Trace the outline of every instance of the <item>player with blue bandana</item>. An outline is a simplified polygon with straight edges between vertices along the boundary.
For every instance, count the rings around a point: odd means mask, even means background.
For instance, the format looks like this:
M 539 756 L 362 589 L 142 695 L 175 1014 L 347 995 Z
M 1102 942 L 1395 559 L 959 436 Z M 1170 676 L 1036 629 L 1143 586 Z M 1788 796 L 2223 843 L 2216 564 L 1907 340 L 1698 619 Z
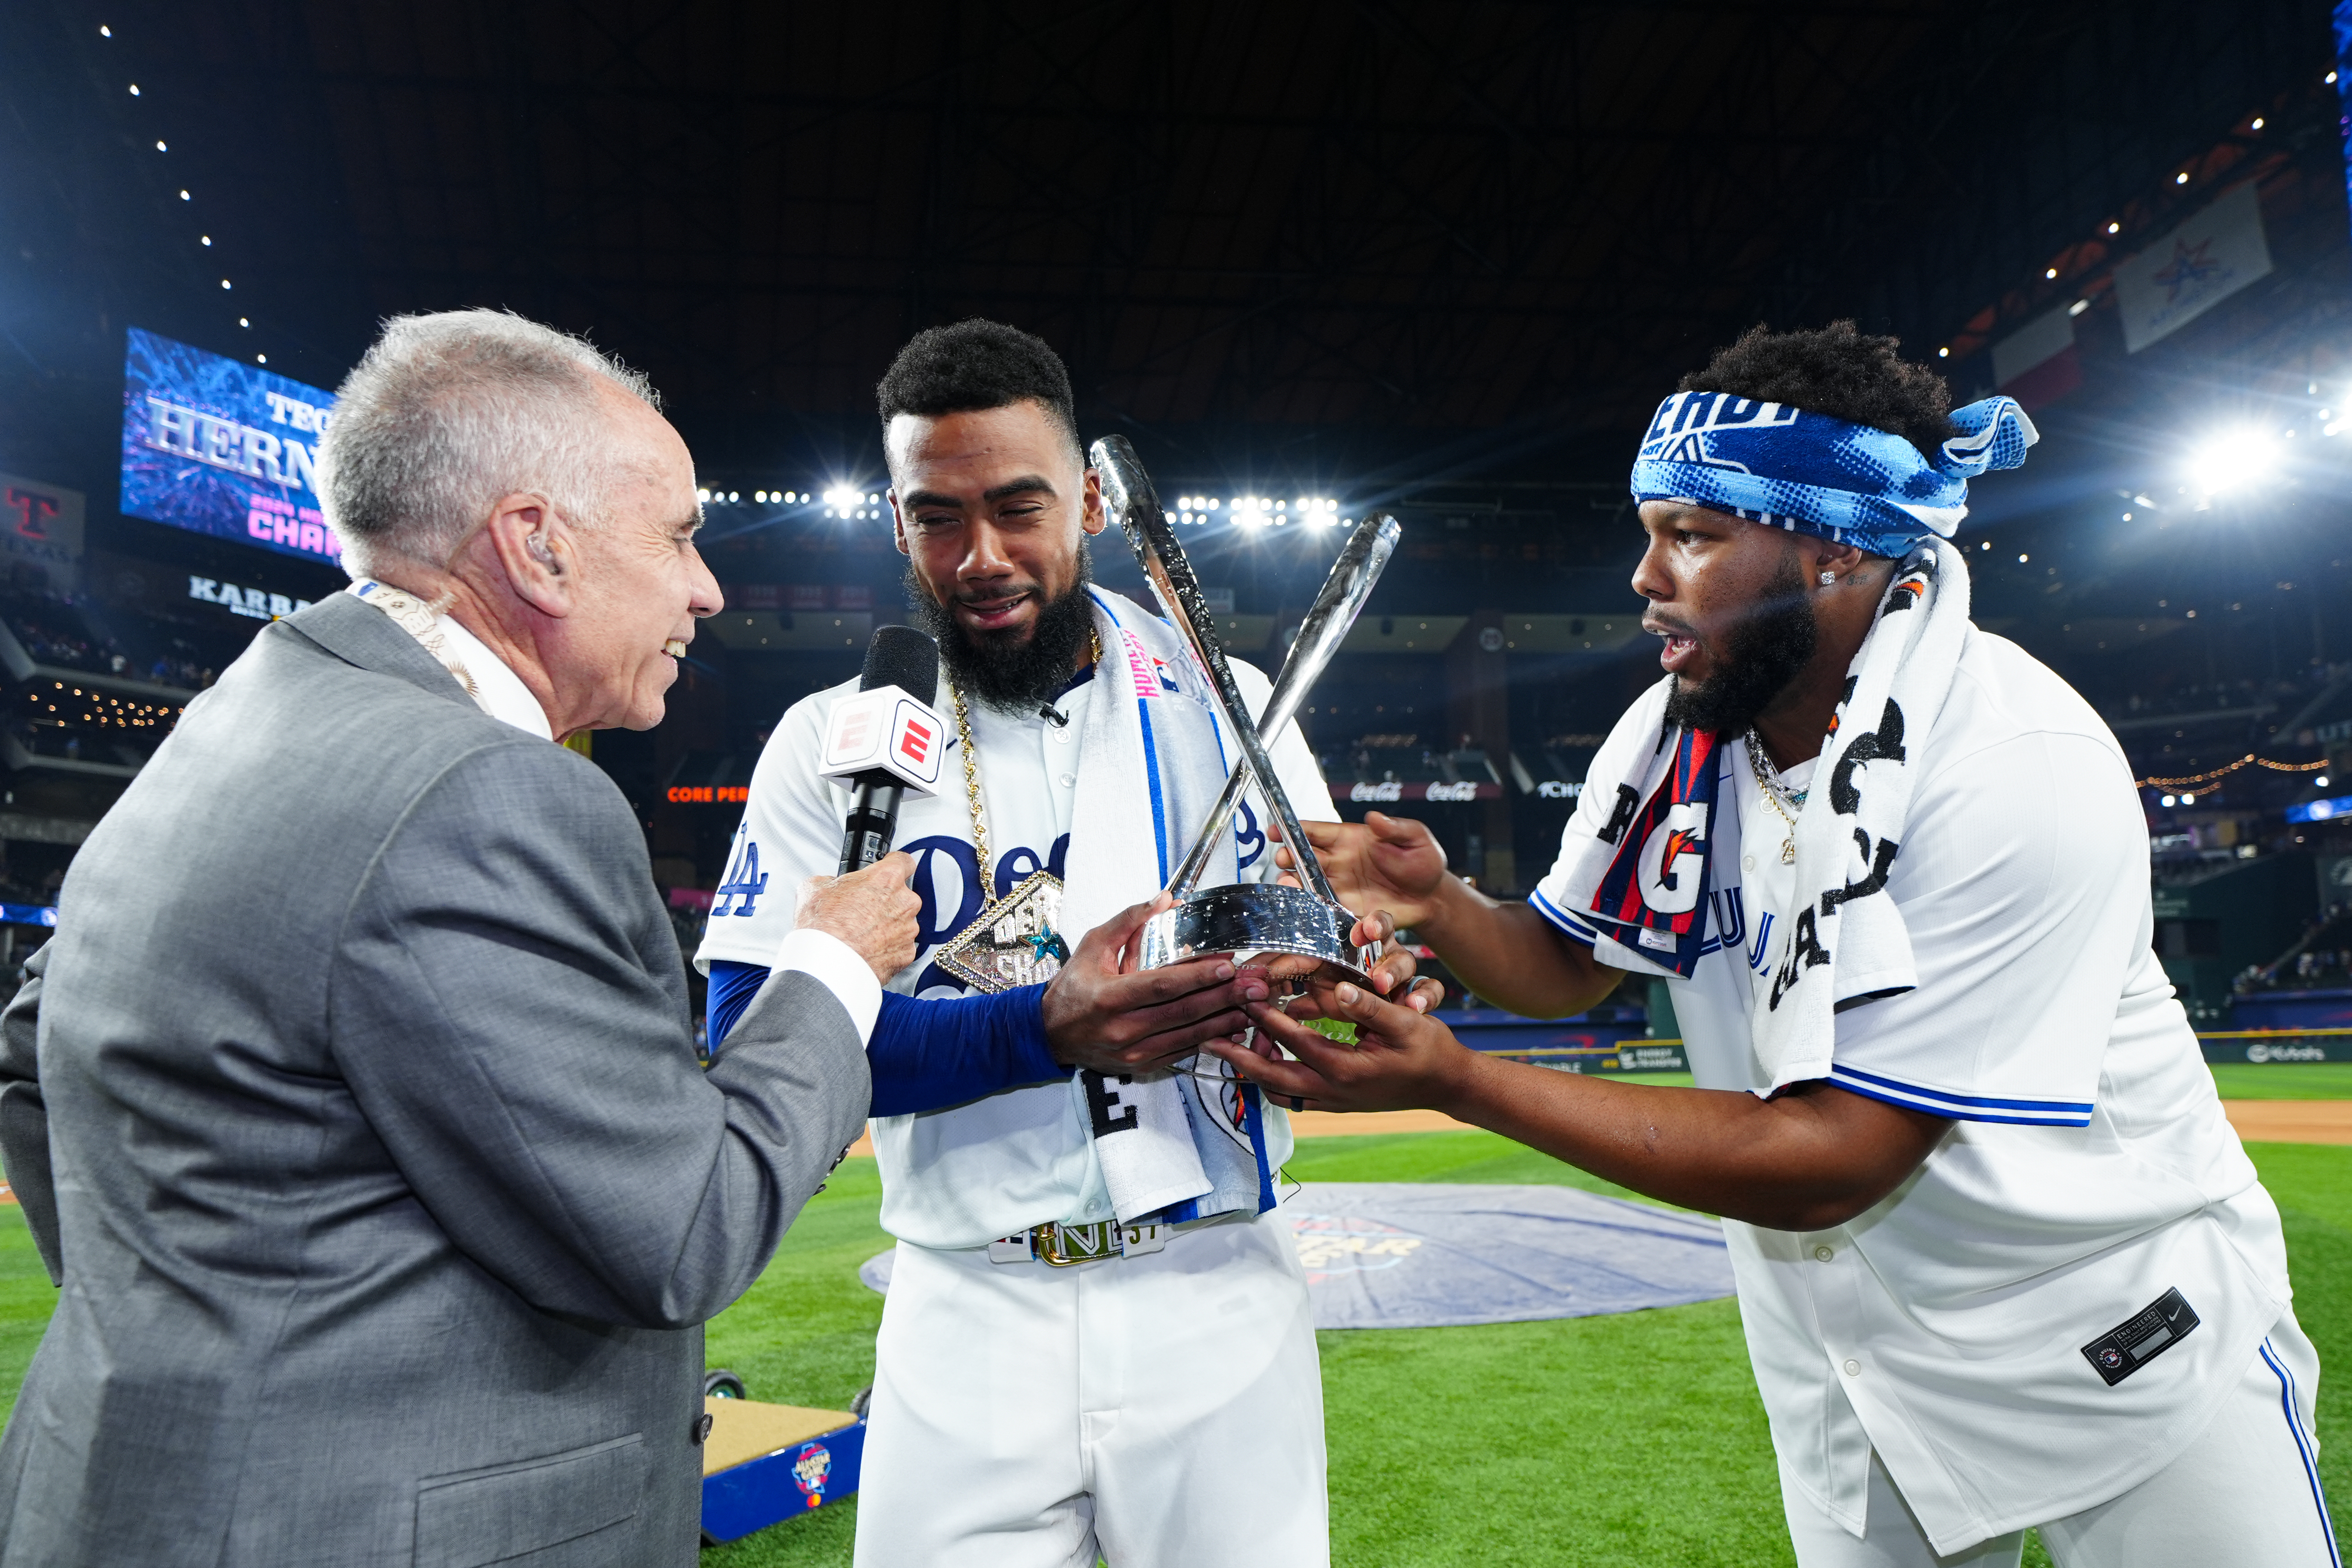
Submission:
M 2062 1568 L 2335 1568 L 2338 1559 L 2315 1465 L 2315 1352 L 2294 1320 L 2279 1215 L 2225 1117 L 2191 1029 L 2154 953 L 2147 826 L 2125 754 L 2088 704 L 2020 648 L 1969 624 L 1967 562 L 1951 543 L 1971 477 L 2021 463 L 2036 432 L 2007 397 L 1951 410 L 1941 379 L 1843 322 L 1819 332 L 1750 332 L 1660 405 L 1632 474 L 1647 544 L 1634 577 L 1667 672 L 1601 746 L 1553 868 L 1525 904 L 1497 904 L 1450 877 L 1424 828 L 1391 819 L 1307 830 L 1349 907 L 1387 909 L 1488 1000 L 1540 1018 L 1582 1011 L 1631 971 L 1668 981 L 1697 1089 L 1653 1088 L 1544 1071 L 1474 1055 L 1433 1020 L 1345 987 L 1322 1001 L 1363 1031 L 1351 1050 L 1260 1006 L 1261 1027 L 1301 1061 L 1214 1047 L 1292 1104 L 1348 1110 L 1434 1106 L 1649 1194 L 1724 1215 L 1747 1336 L 1780 1463 L 1784 1508 L 1801 1568 L 2015 1568 L 2032 1526 Z

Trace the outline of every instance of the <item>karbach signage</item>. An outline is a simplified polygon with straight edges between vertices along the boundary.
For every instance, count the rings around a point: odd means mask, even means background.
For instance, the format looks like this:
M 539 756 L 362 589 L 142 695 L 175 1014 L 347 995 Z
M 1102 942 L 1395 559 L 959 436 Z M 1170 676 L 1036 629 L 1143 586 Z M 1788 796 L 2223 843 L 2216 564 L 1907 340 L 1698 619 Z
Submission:
M 0 473 L 0 563 L 11 568 L 22 563 L 37 566 L 53 590 L 70 590 L 82 556 L 86 509 L 83 492 L 11 474 Z
M 264 620 L 276 619 L 310 607 L 310 601 L 191 574 L 188 580 L 188 598 L 221 606 L 239 616 Z
M 336 562 L 341 549 L 320 513 L 315 474 L 317 445 L 331 419 L 332 394 L 132 327 L 128 332 L 121 448 L 121 510 L 127 515 L 314 560 Z

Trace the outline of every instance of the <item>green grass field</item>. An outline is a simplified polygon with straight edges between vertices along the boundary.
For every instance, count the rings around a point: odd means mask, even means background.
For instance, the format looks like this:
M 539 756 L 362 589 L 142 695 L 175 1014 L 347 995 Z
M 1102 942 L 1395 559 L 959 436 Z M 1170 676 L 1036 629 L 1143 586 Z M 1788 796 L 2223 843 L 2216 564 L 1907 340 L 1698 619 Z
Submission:
M 1348 1568 L 1499 1568 L 1503 1565 L 1760 1565 L 1790 1563 L 1764 1417 L 1748 1373 L 1736 1305 L 1729 1300 L 1612 1317 L 1437 1330 L 1322 1332 L 1335 1562 Z M 841 1408 L 869 1381 L 881 1300 L 856 1281 L 856 1266 L 889 1243 L 877 1225 L 880 1187 L 871 1160 L 847 1162 L 793 1228 L 759 1284 L 709 1328 L 709 1361 L 742 1373 L 754 1398 Z M 2284 1214 L 2300 1316 L 2329 1368 L 2352 1368 L 2352 1148 L 2259 1143 L 2249 1147 Z M 1621 1190 L 1486 1132 L 1470 1131 L 1328 1138 L 1306 1142 L 1287 1170 L 1299 1180 L 1561 1184 L 1608 1194 Z M 16 1210 L 0 1208 L 0 1393 L 12 1398 L 54 1300 Z M 855 1500 L 704 1554 L 705 1568 L 798 1568 L 849 1563 Z M 2352 1385 L 2333 1375 L 2320 1384 L 2321 1468 L 2333 1498 L 2352 1499 Z M 2232 1068 L 2263 1075 L 2268 1086 L 2317 1067 Z M 2030 1543 L 2028 1564 L 2048 1560 Z

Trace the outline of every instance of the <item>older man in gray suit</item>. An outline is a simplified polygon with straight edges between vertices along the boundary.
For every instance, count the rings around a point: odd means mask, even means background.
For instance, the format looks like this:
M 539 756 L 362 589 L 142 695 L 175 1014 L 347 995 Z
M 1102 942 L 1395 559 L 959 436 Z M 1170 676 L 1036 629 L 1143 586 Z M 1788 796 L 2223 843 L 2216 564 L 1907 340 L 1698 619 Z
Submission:
M 320 458 L 329 514 L 359 581 L 346 593 L 262 630 L 89 837 L 63 889 L 58 931 L 0 1030 L 0 1153 L 62 1296 L 0 1446 L 0 1564 L 681 1565 L 696 1559 L 703 1322 L 752 1284 L 788 1224 L 860 1129 L 870 1098 L 864 1048 L 886 976 L 912 958 L 916 904 L 903 855 L 821 888 L 777 954 L 775 973 L 707 1073 L 695 1060 L 682 964 L 632 811 L 609 779 L 555 737 L 657 722 L 683 647 L 721 599 L 692 542 L 699 518 L 690 457 L 641 380 L 576 340 L 493 311 L 395 320 L 346 384 Z

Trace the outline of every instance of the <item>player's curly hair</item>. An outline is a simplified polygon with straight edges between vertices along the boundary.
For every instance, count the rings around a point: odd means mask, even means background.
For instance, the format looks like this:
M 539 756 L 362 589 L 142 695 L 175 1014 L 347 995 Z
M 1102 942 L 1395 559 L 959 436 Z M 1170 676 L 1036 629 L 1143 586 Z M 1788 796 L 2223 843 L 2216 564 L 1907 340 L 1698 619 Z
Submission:
M 977 317 L 920 331 L 903 347 L 877 386 L 878 412 L 885 430 L 900 413 L 929 417 L 1004 407 L 1025 400 L 1038 403 L 1084 457 L 1076 422 L 1071 382 L 1062 359 L 1043 339 L 1008 325 Z
M 1718 351 L 1704 369 L 1682 377 L 1679 392 L 1715 392 L 1786 405 L 1902 436 L 1932 459 L 1941 443 L 1956 433 L 1949 418 L 1951 394 L 1943 378 L 1927 365 L 1902 361 L 1896 337 L 1862 335 L 1853 321 L 1845 319 L 1820 329 L 1774 332 L 1762 323 L 1749 329 L 1731 345 Z

